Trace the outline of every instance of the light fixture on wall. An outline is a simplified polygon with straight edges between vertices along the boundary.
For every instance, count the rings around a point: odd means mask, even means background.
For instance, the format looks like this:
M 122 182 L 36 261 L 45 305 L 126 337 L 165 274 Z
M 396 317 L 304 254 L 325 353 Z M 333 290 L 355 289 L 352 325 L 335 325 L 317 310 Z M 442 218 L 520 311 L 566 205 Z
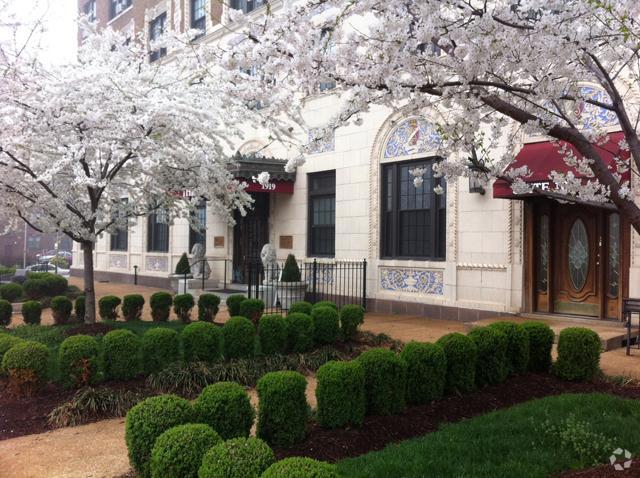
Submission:
M 472 147 L 471 153 L 471 157 L 468 158 L 470 163 L 469 166 L 469 193 L 478 193 L 484 196 L 485 192 L 484 185 L 486 181 L 482 177 L 487 175 L 486 174 L 485 168 L 480 164 L 475 147 Z

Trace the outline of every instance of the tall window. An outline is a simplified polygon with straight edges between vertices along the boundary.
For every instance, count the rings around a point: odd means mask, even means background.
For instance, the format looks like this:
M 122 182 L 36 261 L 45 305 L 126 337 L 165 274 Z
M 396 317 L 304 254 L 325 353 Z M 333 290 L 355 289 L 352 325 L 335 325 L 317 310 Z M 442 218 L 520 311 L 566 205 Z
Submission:
M 159 209 L 149 214 L 148 218 L 147 237 L 147 252 L 168 252 L 169 247 L 169 233 L 168 214 L 165 209 Z
M 189 251 L 191 251 L 193 247 L 196 243 L 200 243 L 206 251 L 206 202 L 201 202 L 197 207 L 194 213 L 196 225 L 194 230 L 194 226 L 191 226 L 189 232 Z
M 325 47 L 325 50 L 328 55 L 332 55 L 335 51 L 335 47 L 334 43 L 332 39 L 333 29 L 331 28 L 324 28 L 321 32 L 320 40 Z M 336 87 L 336 82 L 330 79 L 328 79 L 319 83 L 319 89 L 321 92 L 330 90 Z
M 191 28 L 200 30 L 202 31 L 201 35 L 204 35 L 206 28 L 206 15 L 205 0 L 191 0 Z
M 95 21 L 97 17 L 96 8 L 96 0 L 89 0 L 84 4 L 83 11 L 87 18 L 90 22 L 94 22 Z
M 333 257 L 335 254 L 335 170 L 326 172 L 310 174 L 308 178 L 309 189 L 308 244 L 308 254 L 311 256 L 318 256 Z
M 381 253 L 383 258 L 429 259 L 443 260 L 445 256 L 446 207 L 446 196 L 435 194 L 434 188 L 439 185 L 444 187 L 446 182 L 434 177 L 431 167 L 433 160 L 419 160 L 415 161 L 394 163 L 383 166 L 382 177 L 382 246 Z M 424 181 L 418 188 L 414 184 L 414 176 L 410 172 L 417 168 L 424 168 L 426 171 L 423 177 Z
M 166 12 L 160 15 L 150 22 L 149 27 L 149 39 L 150 43 L 159 39 L 165 31 L 166 19 Z M 155 61 L 162 57 L 166 55 L 167 51 L 166 48 L 159 48 L 155 50 L 149 52 L 150 60 L 151 62 Z
M 110 0 L 110 20 L 117 16 L 132 5 L 133 0 Z
M 111 234 L 110 241 L 110 251 L 128 251 L 128 228 L 126 225 L 117 229 L 117 231 Z M 118 211 L 114 214 L 118 215 L 122 214 L 122 212 Z M 123 202 L 126 203 L 127 199 L 123 199 Z
M 240 10 L 246 13 L 250 12 L 260 7 L 265 4 L 265 0 L 231 0 L 230 5 L 231 9 Z

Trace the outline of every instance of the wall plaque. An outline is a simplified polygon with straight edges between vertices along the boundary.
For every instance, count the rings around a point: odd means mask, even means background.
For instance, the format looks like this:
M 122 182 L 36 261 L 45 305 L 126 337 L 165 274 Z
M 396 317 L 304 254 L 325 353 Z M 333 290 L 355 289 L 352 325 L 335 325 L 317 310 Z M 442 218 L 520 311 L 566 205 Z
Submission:
M 214 236 L 214 247 L 216 248 L 220 248 L 224 247 L 225 241 L 225 237 L 223 236 Z
M 279 247 L 282 249 L 293 249 L 293 236 L 289 235 L 282 235 L 280 236 L 279 237 Z

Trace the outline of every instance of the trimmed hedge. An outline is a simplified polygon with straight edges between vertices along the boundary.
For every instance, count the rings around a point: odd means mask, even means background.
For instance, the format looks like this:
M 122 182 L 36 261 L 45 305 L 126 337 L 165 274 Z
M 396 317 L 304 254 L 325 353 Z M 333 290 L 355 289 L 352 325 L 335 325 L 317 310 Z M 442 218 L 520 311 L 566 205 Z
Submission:
M 46 283 L 44 279 L 36 278 L 27 278 L 22 285 L 24 293 L 26 297 L 32 300 L 41 298 L 47 295 L 47 287 Z
M 240 311 L 239 315 L 246 318 L 250 320 L 255 324 L 257 324 L 264 311 L 265 306 L 263 301 L 259 299 L 244 299 L 240 304 Z
M 217 432 L 207 425 L 203 424 L 184 424 L 176 426 L 165 431 L 156 439 L 151 452 L 150 469 L 152 478 L 198 478 L 198 472 L 204 455 L 210 448 L 220 443 L 221 439 Z
M 15 345 L 25 342 L 25 340 L 10 334 L 2 333 L 0 336 L 0 370 L 4 369 L 1 365 L 4 356 L 7 351 Z
M 272 465 L 263 473 L 261 478 L 340 478 L 335 465 L 319 461 L 306 457 L 291 457 L 279 461 Z
M 219 433 L 223 439 L 248 436 L 254 419 L 255 413 L 246 390 L 240 385 L 234 382 L 218 382 L 204 388 L 194 405 L 194 409 L 199 422 L 208 424 Z
M 14 302 L 23 295 L 23 288 L 20 284 L 12 283 L 7 283 L 9 284 L 4 284 L 0 286 L 0 298 L 9 302 Z
M 314 325 L 313 320 L 309 315 L 301 313 L 291 313 L 286 316 L 286 318 L 288 333 L 288 351 L 295 353 L 303 353 L 311 350 L 314 346 Z
M 370 415 L 389 415 L 399 413 L 405 406 L 406 383 L 407 377 L 407 365 L 397 354 L 390 350 L 382 348 L 373 348 L 364 352 L 356 359 L 361 365 L 364 371 L 365 381 L 366 413 Z
M 99 299 L 98 304 L 99 314 L 102 320 L 110 320 L 115 321 L 118 317 L 118 313 L 117 309 L 120 305 L 122 301 L 119 297 L 109 295 L 103 297 Z
M 229 316 L 231 317 L 240 315 L 240 306 L 243 301 L 246 300 L 246 296 L 238 294 L 228 296 L 226 300 L 226 304 L 228 309 Z
M 172 395 L 161 395 L 146 399 L 132 407 L 126 415 L 125 426 L 125 441 L 127 446 L 129 459 L 132 466 L 142 478 L 148 478 L 150 474 L 150 461 L 153 447 L 156 440 L 162 433 L 176 426 L 192 422 L 194 418 L 193 408 L 188 400 Z
M 141 369 L 139 352 L 141 348 L 141 340 L 136 334 L 129 330 L 122 329 L 108 332 L 102 340 L 104 371 L 106 379 L 123 380 L 130 379 L 138 375 Z
M 365 378 L 364 371 L 360 363 L 355 361 L 330 361 L 320 367 L 317 372 L 317 386 L 316 391 L 318 424 L 326 428 L 334 428 L 352 425 L 361 425 L 364 419 L 366 409 L 365 390 Z
M 602 348 L 599 336 L 595 331 L 586 328 L 578 327 L 572 327 L 564 329 L 560 332 L 558 342 L 558 358 L 553 367 L 554 372 L 561 378 L 574 381 L 584 381 L 590 379 L 598 372 L 599 368 L 600 356 Z
M 460 333 L 450 333 L 440 338 L 436 343 L 442 347 L 445 353 L 447 366 L 447 370 L 445 388 L 445 393 L 461 394 L 471 392 L 475 387 L 475 379 L 477 356 L 478 353 L 476 344 L 472 339 Z
M 74 306 L 74 311 L 75 317 L 78 322 L 84 322 L 85 314 L 85 297 L 86 296 L 82 295 L 76 298 Z
M 365 310 L 361 305 L 349 304 L 342 307 L 339 312 L 340 322 L 343 338 L 348 341 L 356 339 L 358 326 L 364 323 L 364 318 Z
M 526 321 L 521 324 L 526 331 L 529 338 L 529 361 L 528 370 L 535 372 L 548 372 L 551 366 L 552 360 L 551 353 L 555 336 L 553 330 L 545 323 L 537 321 Z
M 489 328 L 498 330 L 505 334 L 507 339 L 507 349 L 506 353 L 507 359 L 507 371 L 509 375 L 518 375 L 526 372 L 529 361 L 529 337 L 527 332 L 522 325 L 507 321 L 499 321 L 489 325 Z
M 287 321 L 279 314 L 263 315 L 258 324 L 258 335 L 260 342 L 262 353 L 267 355 L 274 354 L 285 354 L 287 350 L 288 338 L 288 330 Z
M 222 354 L 222 342 L 221 344 L 222 333 L 221 328 L 209 322 L 196 322 L 186 326 L 181 333 L 183 346 L 184 358 L 187 361 L 198 361 L 211 362 L 217 360 Z
M 160 322 L 165 322 L 169 319 L 171 307 L 173 302 L 172 296 L 167 292 L 157 292 L 150 296 L 150 304 L 153 321 Z
M 65 296 L 55 296 L 51 301 L 50 305 L 55 325 L 63 325 L 67 323 L 70 319 L 73 308 L 73 304 L 70 299 Z
M 180 356 L 180 343 L 178 333 L 174 330 L 166 328 L 159 327 L 150 329 L 143 334 L 141 345 L 143 368 L 146 373 L 153 373 L 161 370 L 171 363 L 179 360 Z
M 187 293 L 188 294 L 179 294 L 175 296 L 173 300 L 173 304 L 174 312 L 182 322 L 187 324 L 191 322 L 191 312 L 195 304 L 194 299 L 192 295 Z
M 318 307 L 314 306 L 311 313 L 314 327 L 314 339 L 317 344 L 332 344 L 336 342 L 340 333 L 340 328 L 339 315 L 336 309 L 326 305 Z
M 259 400 L 257 436 L 273 446 L 291 446 L 303 440 L 305 436 L 309 407 L 306 401 L 306 381 L 304 376 L 298 372 L 288 371 L 270 372 L 261 377 L 257 384 L 257 389 Z
M 49 350 L 47 346 L 38 342 L 26 341 L 21 341 L 16 343 L 4 353 L 1 366 L 2 370 L 8 372 L 17 385 L 21 386 L 26 385 L 27 389 L 38 388 L 46 381 L 49 356 Z M 32 376 L 21 377 L 20 373 L 27 373 Z
M 247 358 L 253 356 L 256 330 L 252 322 L 248 318 L 237 316 L 229 319 L 222 328 L 225 358 L 229 359 L 238 358 Z
M 198 320 L 203 321 L 209 322 L 213 322 L 217 313 L 218 313 L 221 300 L 219 296 L 215 294 L 209 293 L 204 293 L 199 296 L 198 301 Z
M 259 478 L 266 469 L 275 462 L 275 455 L 271 448 L 262 440 L 258 438 L 248 438 L 242 437 L 233 439 L 217 444 L 207 452 L 202 460 L 202 465 L 199 471 L 198 478 Z
M 123 297 L 121 310 L 125 321 L 129 321 L 140 320 L 145 302 L 145 300 L 143 296 L 139 294 L 130 294 Z
M 311 311 L 313 306 L 311 303 L 304 301 L 300 301 L 294 303 L 290 305 L 290 307 L 288 311 L 288 314 L 297 313 L 303 313 L 309 315 L 311 314 Z
M 320 307 L 330 307 L 337 311 L 339 309 L 338 308 L 335 302 L 330 301 L 326 300 L 322 300 L 317 302 L 313 304 L 313 309 Z
M 492 385 L 501 383 L 505 381 L 508 375 L 507 360 L 507 336 L 499 330 L 488 327 L 478 327 L 471 330 L 468 335 L 475 343 L 477 347 L 477 353 L 476 372 L 475 379 L 478 386 Z
M 5 327 L 10 325 L 13 312 L 13 308 L 11 304 L 8 300 L 0 299 L 0 326 Z
M 406 398 L 408 403 L 418 405 L 442 398 L 446 380 L 447 365 L 445 351 L 439 344 L 428 343 L 410 342 L 404 346 L 399 356 L 407 363 L 407 387 Z
M 75 335 L 65 339 L 60 346 L 58 354 L 58 364 L 62 383 L 67 387 L 79 387 L 93 384 L 97 381 L 99 367 L 98 363 L 99 349 L 99 344 L 95 338 L 87 335 Z
M 35 325 L 39 325 L 41 321 L 41 317 L 42 307 L 41 303 L 37 301 L 31 300 L 23 303 L 21 309 L 24 321 L 26 324 Z

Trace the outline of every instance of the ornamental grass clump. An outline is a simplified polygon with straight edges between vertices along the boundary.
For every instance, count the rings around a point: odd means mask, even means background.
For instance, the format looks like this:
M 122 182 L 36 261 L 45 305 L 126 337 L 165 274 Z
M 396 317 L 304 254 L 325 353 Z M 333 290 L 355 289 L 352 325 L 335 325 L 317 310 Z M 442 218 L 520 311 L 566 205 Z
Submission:
M 238 294 L 228 296 L 226 300 L 226 304 L 228 309 L 229 316 L 231 317 L 240 315 L 240 307 L 242 302 L 247 299 L 245 295 Z
M 474 341 L 477 347 L 477 356 L 475 380 L 478 386 L 494 385 L 504 382 L 508 376 L 507 357 L 507 336 L 499 330 L 488 327 L 478 327 L 473 329 L 468 333 L 468 337 Z
M 209 425 L 218 432 L 223 439 L 248 436 L 254 419 L 255 413 L 245 388 L 237 383 L 231 382 L 218 382 L 204 388 L 195 403 L 194 408 L 198 422 Z
M 408 403 L 414 405 L 424 404 L 442 398 L 445 386 L 447 367 L 446 356 L 444 350 L 440 345 L 431 343 L 421 343 L 412 341 L 405 345 L 399 356 L 407 363 L 407 393 L 406 398 Z
M 279 354 L 283 354 L 287 353 L 288 333 L 287 321 L 280 314 L 273 314 L 271 315 L 265 315 L 260 318 L 258 325 L 258 335 L 262 353 L 266 355 Z
M 145 300 L 143 296 L 139 294 L 130 294 L 124 296 L 122 303 L 121 310 L 125 321 L 129 321 L 140 320 L 144 306 Z
M 158 322 L 164 322 L 168 321 L 173 300 L 172 296 L 167 292 L 157 292 L 150 296 L 150 304 L 153 321 Z
M 118 316 L 118 308 L 122 302 L 120 298 L 115 296 L 109 295 L 103 297 L 99 299 L 98 304 L 99 314 L 102 320 L 108 320 L 113 321 L 117 320 Z
M 254 325 L 248 318 L 237 316 L 229 319 L 222 328 L 225 359 L 246 358 L 253 356 L 254 352 L 256 330 Z
M 598 372 L 601 352 L 602 348 L 599 336 L 596 332 L 590 329 L 579 327 L 572 327 L 561 330 L 558 341 L 558 358 L 553 366 L 553 370 L 555 374 L 564 379 L 574 381 L 583 381 L 591 379 Z
M 140 358 L 141 340 L 136 334 L 128 330 L 122 329 L 108 332 L 102 340 L 104 374 L 106 379 L 121 380 L 125 380 L 133 378 L 139 374 L 141 370 Z
M 208 362 L 212 362 L 219 359 L 222 354 L 222 329 L 213 323 L 199 321 L 188 325 L 182 330 L 181 335 L 183 346 L 184 359 L 188 362 L 199 361 Z
M 215 294 L 209 293 L 204 293 L 199 296 L 198 301 L 198 320 L 205 322 L 213 322 L 219 310 L 219 307 L 221 300 L 219 296 Z
M 179 294 L 175 296 L 173 300 L 173 304 L 174 312 L 183 323 L 188 324 L 191 322 L 191 312 L 195 304 L 194 299 L 192 295 L 187 293 L 188 294 Z
M 30 300 L 23 303 L 21 308 L 23 319 L 26 324 L 33 325 L 40 325 L 41 321 L 42 306 L 40 302 L 34 300 Z
M 314 346 L 314 324 L 313 320 L 309 315 L 301 313 L 291 313 L 286 316 L 286 318 L 288 333 L 288 351 L 295 353 L 303 353 L 311 350 Z
M 160 371 L 168 365 L 180 359 L 180 343 L 178 334 L 175 330 L 160 327 L 147 330 L 142 337 L 141 348 L 143 368 L 146 373 L 152 373 Z
M 263 301 L 259 299 L 244 299 L 240 304 L 240 311 L 239 315 L 248 319 L 252 321 L 252 323 L 257 324 L 264 311 L 265 306 Z
M 316 375 L 317 379 L 316 397 L 317 401 L 317 418 L 320 425 L 326 428 L 335 428 L 353 425 L 359 426 L 363 422 L 366 410 L 365 389 L 365 377 L 363 368 L 357 360 L 351 361 L 330 361 L 319 368 Z
M 13 308 L 10 302 L 4 299 L 0 299 L 0 327 L 6 327 L 10 325 L 13 312 Z
M 447 368 L 445 387 L 445 393 L 458 394 L 468 393 L 474 390 L 475 386 L 475 379 L 477 356 L 478 353 L 476 344 L 472 339 L 460 333 L 450 333 L 440 338 L 436 343 L 442 347 L 445 353 Z
M 60 375 L 60 379 L 63 385 L 68 388 L 85 386 L 96 383 L 99 377 L 99 366 L 98 362 L 99 350 L 99 344 L 95 338 L 87 335 L 75 335 L 65 339 L 60 346 L 58 353 L 58 366 Z
M 50 305 L 55 325 L 63 325 L 69 322 L 73 308 L 73 304 L 69 298 L 65 296 L 55 296 L 51 301 Z
M 344 340 L 349 341 L 355 340 L 359 326 L 364 323 L 364 316 L 365 310 L 361 305 L 350 304 L 342 306 L 339 313 L 340 325 Z
M 406 394 L 407 365 L 397 354 L 390 350 L 381 348 L 374 348 L 364 352 L 356 359 L 364 369 L 365 383 L 366 413 L 370 415 L 390 415 L 398 413 L 405 408 Z
M 2 359 L 1 369 L 9 375 L 9 388 L 18 396 L 27 396 L 31 395 L 41 387 L 45 382 L 47 377 L 47 370 L 49 358 L 49 351 L 48 347 L 41 343 L 28 341 L 20 341 L 7 350 Z
M 506 353 L 507 363 L 507 371 L 509 375 L 518 375 L 526 372 L 529 362 L 529 336 L 526 330 L 522 325 L 507 321 L 499 321 L 489 325 L 489 328 L 495 329 L 505 333 L 507 340 L 507 349 Z
M 314 328 L 314 339 L 317 344 L 332 344 L 336 342 L 340 333 L 339 315 L 336 309 L 325 305 L 326 306 L 315 307 L 312 309 L 311 316 Z
M 290 457 L 279 461 L 270 466 L 262 475 L 261 478 L 339 478 L 338 472 L 335 465 L 319 461 L 306 457 Z
M 198 476 L 200 478 L 259 478 L 268 467 L 275 462 L 275 455 L 272 449 L 262 440 L 258 438 L 248 438 L 242 437 L 228 440 L 214 446 L 203 457 Z
M 552 329 L 545 323 L 538 321 L 527 321 L 522 323 L 522 326 L 528 334 L 529 340 L 529 359 L 528 370 L 534 372 L 548 372 L 551 366 L 552 360 L 551 354 L 553 345 L 555 339 L 555 335 Z

